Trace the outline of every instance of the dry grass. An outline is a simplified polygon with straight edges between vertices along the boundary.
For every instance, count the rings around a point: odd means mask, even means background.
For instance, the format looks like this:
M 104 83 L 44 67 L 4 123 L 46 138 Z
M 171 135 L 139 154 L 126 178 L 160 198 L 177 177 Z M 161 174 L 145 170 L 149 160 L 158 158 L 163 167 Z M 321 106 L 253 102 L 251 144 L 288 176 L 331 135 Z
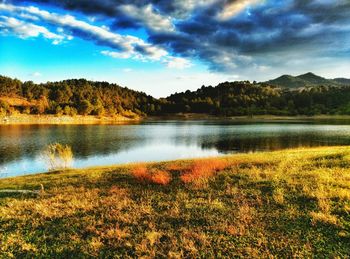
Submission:
M 166 171 L 162 171 L 158 169 L 149 169 L 144 165 L 137 165 L 132 169 L 132 173 L 135 178 L 139 181 L 143 182 L 152 183 L 160 185 L 168 185 L 171 181 L 172 179 L 171 174 Z
M 221 170 L 223 170 L 228 166 L 228 162 L 223 159 L 218 158 L 216 159 L 210 158 L 212 159 L 207 159 L 197 160 L 193 162 L 189 169 L 185 170 L 186 171 L 182 173 L 180 177 L 181 181 L 186 184 L 191 184 L 196 187 L 203 187 L 208 183 L 208 179 L 213 176 L 217 172 Z
M 48 169 L 51 170 L 65 169 L 69 168 L 72 164 L 73 160 L 73 153 L 71 147 L 67 145 L 63 145 L 58 143 L 56 143 L 48 145 L 42 153 L 42 157 L 46 162 L 48 165 Z
M 0 189 L 20 189 L 39 190 L 42 183 L 45 191 L 39 194 L 27 193 L 0 193 L 0 258 L 87 258 L 96 257 L 111 258 L 115 257 L 174 258 L 211 258 L 220 257 L 271 258 L 275 257 L 288 258 L 292 257 L 303 258 L 347 258 L 350 253 L 350 149 L 346 147 L 332 147 L 281 151 L 277 152 L 239 155 L 222 158 L 179 161 L 107 168 L 65 171 L 59 174 L 41 174 L 0 180 Z

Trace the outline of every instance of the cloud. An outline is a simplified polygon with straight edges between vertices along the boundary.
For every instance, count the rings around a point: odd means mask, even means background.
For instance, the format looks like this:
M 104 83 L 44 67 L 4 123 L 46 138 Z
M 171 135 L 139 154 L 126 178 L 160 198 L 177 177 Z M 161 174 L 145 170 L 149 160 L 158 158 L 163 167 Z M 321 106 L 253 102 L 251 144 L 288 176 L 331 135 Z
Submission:
M 100 54 L 114 58 L 122 59 L 126 59 L 131 57 L 131 54 L 126 52 L 118 52 L 106 50 L 100 52 L 102 53 Z
M 156 12 L 151 4 L 141 7 L 136 7 L 138 6 L 127 4 L 129 5 L 123 5 L 119 7 L 120 10 L 128 16 L 138 21 L 139 21 L 146 26 L 151 30 L 158 31 L 173 31 L 174 27 L 169 16 L 167 17 L 163 16 Z
M 263 1 L 261 0 L 232 0 L 227 2 L 223 7 L 222 11 L 218 14 L 218 18 L 222 20 L 226 20 L 231 18 L 235 16 L 247 8 L 258 3 L 260 3 Z
M 43 75 L 39 72 L 35 72 L 29 75 L 32 77 L 40 77 Z
M 88 40 L 92 40 L 99 44 L 108 46 L 119 51 L 119 53 L 115 52 L 106 52 L 101 54 L 108 55 L 114 57 L 118 56 L 124 58 L 132 57 L 145 60 L 149 59 L 152 60 L 158 60 L 169 53 L 159 47 L 147 43 L 143 40 L 137 37 L 129 35 L 122 35 L 111 31 L 105 26 L 98 26 L 92 25 L 84 21 L 76 19 L 73 15 L 62 15 L 50 12 L 31 6 L 16 6 L 8 4 L 0 4 L 0 10 L 9 11 L 13 13 L 24 13 L 35 16 L 43 21 L 55 26 L 59 26 L 59 30 L 63 30 L 63 28 L 70 31 L 77 36 Z M 38 30 L 48 38 L 55 38 L 54 44 L 58 44 L 57 40 L 64 37 L 46 31 L 41 27 L 33 25 L 32 27 L 38 29 L 32 32 L 35 36 Z M 9 21 L 16 20 L 11 23 L 19 23 L 17 27 L 21 27 L 17 30 L 23 31 L 23 36 L 25 36 L 25 26 L 30 26 L 26 23 L 13 18 Z
M 53 44 L 59 44 L 65 38 L 62 36 L 51 32 L 43 26 L 39 26 L 31 23 L 26 23 L 15 18 L 11 17 L 4 16 L 0 16 L 0 31 L 3 33 L 7 34 L 11 33 L 16 35 L 21 38 L 25 39 L 26 38 L 38 37 L 41 36 L 52 41 Z
M 170 58 L 165 62 L 168 68 L 182 69 L 191 67 L 192 65 L 192 63 L 188 60 L 184 58 L 178 57 L 173 57 L 171 58 Z
M 48 0 L 26 0 L 31 4 L 40 4 L 43 8 L 47 7 L 64 8 L 72 12 L 78 12 L 89 17 L 96 17 L 96 21 L 104 21 L 111 29 L 102 28 L 77 19 L 69 15 L 58 15 L 26 6 L 17 6 L 24 1 L 12 0 L 13 6 L 5 3 L 6 8 L 15 9 L 10 12 L 23 13 L 37 17 L 47 22 L 71 31 L 73 36 L 90 40 L 113 49 L 109 56 L 117 56 L 147 60 L 158 60 L 166 64 L 170 62 L 168 57 L 200 60 L 207 65 L 210 70 L 230 73 L 252 68 L 262 72 L 267 67 L 280 67 L 291 61 L 301 59 L 311 60 L 319 56 L 332 57 L 345 56 L 349 59 L 350 29 L 350 2 L 346 0 L 331 1 L 327 0 L 284 0 L 181 0 L 88 0 L 70 1 Z M 119 35 L 118 30 L 125 29 L 143 29 L 146 35 L 143 40 L 134 36 Z

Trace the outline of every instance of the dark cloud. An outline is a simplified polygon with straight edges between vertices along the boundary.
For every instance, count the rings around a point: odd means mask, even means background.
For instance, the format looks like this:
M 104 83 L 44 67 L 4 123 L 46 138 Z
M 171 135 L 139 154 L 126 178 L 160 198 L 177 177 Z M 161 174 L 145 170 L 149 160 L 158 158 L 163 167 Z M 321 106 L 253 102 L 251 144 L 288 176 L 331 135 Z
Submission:
M 221 19 L 220 14 L 228 5 L 239 2 L 239 0 L 233 1 L 218 0 L 206 5 L 199 5 L 200 1 L 179 0 L 170 1 L 166 0 L 136 0 L 132 1 L 122 0 L 33 0 L 26 3 L 38 3 L 60 7 L 70 10 L 78 11 L 90 15 L 96 15 L 112 19 L 111 29 L 115 30 L 127 28 L 145 28 L 149 36 L 149 42 L 163 47 L 174 54 L 179 56 L 199 58 L 205 62 L 214 70 L 232 70 L 235 66 L 250 65 L 256 61 L 254 57 L 266 54 L 276 53 L 280 54 L 296 51 L 307 54 L 315 51 L 315 45 L 318 52 L 331 53 L 333 46 L 337 46 L 337 52 L 348 53 L 348 46 L 350 42 L 350 1 L 346 0 L 331 1 L 327 0 L 312 0 L 308 1 L 300 0 L 266 0 L 241 10 L 227 19 Z M 164 32 L 153 30 L 141 20 L 131 16 L 127 13 L 122 12 L 119 7 L 123 5 L 133 5 L 139 7 L 146 6 L 152 3 L 153 11 L 161 16 L 174 18 L 174 31 Z M 340 37 L 344 44 L 335 44 Z M 23 4 L 23 1 L 13 1 L 13 2 Z M 244 58 L 251 55 L 252 59 Z

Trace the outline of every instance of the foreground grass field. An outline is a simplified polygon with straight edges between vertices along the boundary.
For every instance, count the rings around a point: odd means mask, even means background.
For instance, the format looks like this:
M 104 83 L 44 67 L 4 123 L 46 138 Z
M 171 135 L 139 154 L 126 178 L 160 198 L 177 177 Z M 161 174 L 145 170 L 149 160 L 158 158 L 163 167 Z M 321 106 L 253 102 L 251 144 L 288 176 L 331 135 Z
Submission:
M 299 149 L 276 152 L 229 156 L 222 158 L 182 161 L 104 168 L 58 172 L 0 180 L 0 189 L 40 190 L 42 185 L 45 189 L 37 193 L 0 192 L 0 257 L 59 257 L 63 258 L 110 257 L 168 257 L 172 258 L 191 257 L 316 257 L 350 257 L 350 147 L 328 147 L 311 149 Z

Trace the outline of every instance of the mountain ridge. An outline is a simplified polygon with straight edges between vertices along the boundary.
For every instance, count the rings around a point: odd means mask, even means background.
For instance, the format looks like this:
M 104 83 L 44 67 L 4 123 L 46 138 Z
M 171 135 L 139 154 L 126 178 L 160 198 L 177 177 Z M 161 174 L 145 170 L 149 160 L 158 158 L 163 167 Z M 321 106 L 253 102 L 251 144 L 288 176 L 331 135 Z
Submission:
M 341 86 L 350 85 L 350 79 L 344 78 L 340 78 L 328 79 L 317 75 L 311 72 L 307 72 L 307 73 L 296 76 L 288 75 L 286 74 L 271 80 L 266 81 L 263 83 L 266 83 L 276 87 L 287 88 L 292 88 L 290 89 L 297 88 L 301 88 L 319 86 L 333 86 L 337 87 Z

